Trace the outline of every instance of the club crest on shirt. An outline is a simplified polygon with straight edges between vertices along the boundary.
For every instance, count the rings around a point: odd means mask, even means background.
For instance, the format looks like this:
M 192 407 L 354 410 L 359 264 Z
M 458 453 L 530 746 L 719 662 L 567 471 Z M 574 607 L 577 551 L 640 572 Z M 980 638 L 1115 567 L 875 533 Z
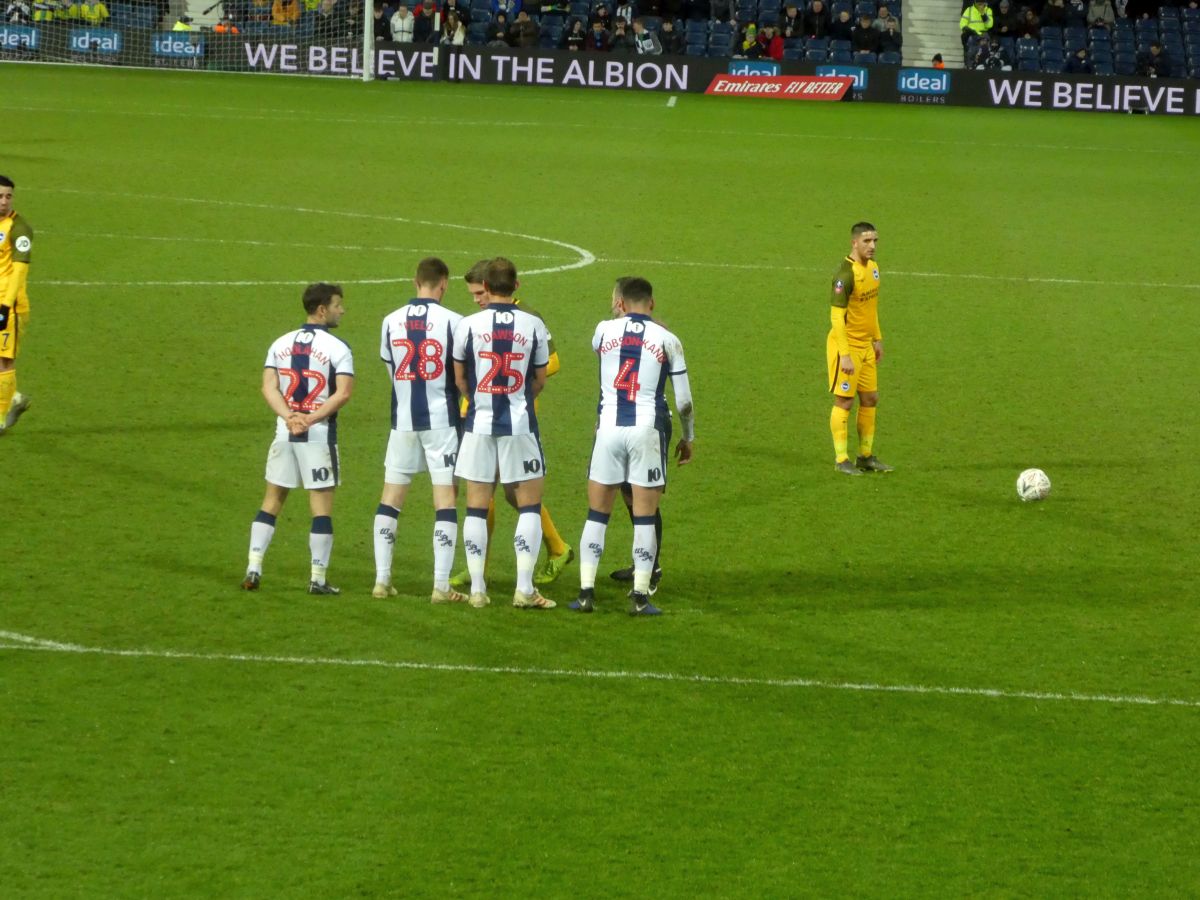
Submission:
M 842 293 L 845 287 L 844 282 L 840 280 L 834 282 L 833 288 L 835 293 Z
M 6 232 L 2 231 L 0 231 L 0 242 L 1 244 L 4 240 L 6 236 Z
M 878 269 L 872 269 L 872 273 L 875 280 L 877 281 L 881 278 L 880 277 Z
M 844 391 L 848 391 L 850 386 L 849 381 L 843 381 L 840 386 L 840 389 Z

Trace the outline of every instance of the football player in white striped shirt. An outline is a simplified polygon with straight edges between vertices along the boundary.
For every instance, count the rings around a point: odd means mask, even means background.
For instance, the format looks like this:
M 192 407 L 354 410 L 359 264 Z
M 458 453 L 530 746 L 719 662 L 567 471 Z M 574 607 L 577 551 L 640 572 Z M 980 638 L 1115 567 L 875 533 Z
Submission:
M 466 602 L 468 596 L 451 588 L 449 581 L 457 540 L 458 529 L 454 467 L 457 457 L 460 430 L 459 393 L 454 381 L 452 354 L 454 332 L 463 316 L 440 306 L 448 285 L 449 269 L 441 259 L 432 256 L 419 262 L 414 280 L 416 298 L 383 318 L 380 353 L 389 373 L 392 388 L 391 427 L 385 461 L 385 483 L 374 521 L 376 576 L 373 597 L 382 598 L 397 594 L 391 583 L 393 552 L 399 515 L 414 474 L 427 470 L 430 474 L 435 515 L 433 534 L 434 573 L 431 603 Z
M 280 337 L 270 347 L 263 370 L 262 393 L 268 405 L 277 415 L 276 435 L 269 451 L 266 469 L 267 486 L 263 503 L 251 526 L 248 570 L 241 586 L 248 591 L 259 589 L 263 559 L 274 534 L 276 519 L 291 489 L 302 486 L 308 491 L 312 521 L 309 543 L 312 558 L 309 594 L 337 594 L 341 591 L 327 582 L 326 575 L 333 545 L 332 510 L 335 487 L 340 483 L 337 440 L 337 412 L 351 397 L 354 384 L 353 358 L 349 346 L 329 332 L 338 326 L 344 313 L 342 287 L 319 282 L 306 288 L 302 299 L 308 317 L 305 325 Z
M 632 487 L 634 535 L 633 546 L 634 571 L 631 615 L 657 615 L 662 612 L 649 601 L 650 580 L 656 555 L 655 516 L 666 480 L 671 421 L 665 389 L 670 377 L 683 434 L 674 451 L 680 466 L 691 462 L 694 437 L 694 412 L 683 349 L 678 338 L 650 317 L 655 304 L 651 284 L 641 277 L 619 278 L 612 295 L 613 318 L 598 324 L 591 345 L 599 357 L 600 395 L 597 430 L 589 469 L 588 495 L 589 511 L 580 543 L 580 594 L 570 607 L 581 612 L 593 612 L 595 579 L 604 547 L 606 527 L 621 483 L 628 482 Z
M 483 283 L 488 296 L 487 308 L 463 319 L 455 333 L 453 353 L 457 386 L 468 401 L 465 429 L 454 473 L 467 481 L 467 507 L 463 525 L 463 541 L 471 583 L 470 605 L 479 608 L 491 603 L 486 591 L 485 568 L 488 537 L 486 520 L 488 505 L 494 493 L 497 471 L 507 493 L 511 492 L 519 513 L 514 540 L 517 569 L 517 583 L 512 605 L 521 608 L 553 609 L 555 603 L 542 595 L 533 584 L 533 572 L 541 540 L 541 504 L 545 463 L 533 401 L 544 387 L 549 354 L 547 328 L 541 319 L 517 308 L 512 299 L 519 283 L 514 263 L 499 256 L 488 263 Z

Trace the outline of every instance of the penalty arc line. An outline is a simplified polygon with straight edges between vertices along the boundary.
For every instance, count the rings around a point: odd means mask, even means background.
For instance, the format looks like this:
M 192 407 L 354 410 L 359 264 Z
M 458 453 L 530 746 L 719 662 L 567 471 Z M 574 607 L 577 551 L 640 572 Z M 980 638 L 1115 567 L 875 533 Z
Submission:
M 48 640 L 9 631 L 0 631 L 0 650 L 50 652 L 126 658 L 358 668 L 374 668 L 390 670 L 616 681 L 620 680 L 740 687 L 794 688 L 848 692 L 986 698 L 990 699 L 1088 703 L 1200 709 L 1200 700 L 1113 694 L 1098 694 L 1070 691 L 1038 691 L 927 685 L 838 681 L 810 678 L 770 678 L 624 670 L 600 670 L 484 665 L 277 655 L 209 653 L 188 651 L 91 647 Z
M 66 188 L 40 188 L 43 192 L 109 197 L 244 208 L 327 216 L 339 216 L 376 221 L 396 222 L 456 230 L 478 232 L 507 237 L 514 237 L 549 244 L 569 250 L 579 257 L 575 262 L 523 271 L 522 276 L 557 273 L 586 267 L 595 263 L 596 258 L 590 251 L 568 242 L 540 236 L 482 226 L 475 226 L 410 218 L 401 216 L 338 210 L 324 210 L 304 207 L 207 198 L 174 197 L 165 195 L 139 194 Z M 248 282 L 229 282 L 233 284 L 245 284 Z M 388 280 L 374 283 L 393 283 Z M 358 281 L 354 283 L 373 283 L 365 281 Z M 290 285 L 297 282 L 282 282 Z M 221 282 L 206 282 L 211 285 Z

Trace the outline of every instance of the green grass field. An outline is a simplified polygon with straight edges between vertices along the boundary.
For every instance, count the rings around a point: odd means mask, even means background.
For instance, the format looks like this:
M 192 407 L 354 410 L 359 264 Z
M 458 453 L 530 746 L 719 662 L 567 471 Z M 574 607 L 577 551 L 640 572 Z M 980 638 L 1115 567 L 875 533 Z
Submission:
M 1193 122 L 1140 117 L 797 104 L 631 94 L 26 67 L 0 64 L 0 171 L 17 180 L 17 206 L 38 230 L 31 279 L 33 315 L 17 371 L 34 408 L 1 443 L 5 545 L 0 578 L 0 888 L 5 897 L 690 896 L 1194 896 L 1200 892 L 1200 698 L 1194 536 L 1200 523 L 1196 461 L 1200 266 L 1190 244 L 1199 135 Z M 459 275 L 479 257 L 506 254 L 526 273 L 520 294 L 549 320 L 564 364 L 542 400 L 548 504 L 568 542 L 579 540 L 596 389 L 589 339 L 617 275 L 643 274 L 655 284 L 659 314 L 684 340 L 698 409 L 696 463 L 670 475 L 660 621 L 630 620 L 624 595 L 604 578 L 596 616 L 571 614 L 577 568 L 546 592 L 561 603 L 554 612 L 430 607 L 429 488 L 418 483 L 399 522 L 395 601 L 372 600 L 371 529 L 388 423 L 386 374 L 375 358 L 380 317 L 408 298 L 415 262 L 432 252 L 452 266 L 451 308 L 470 310 Z M 306 596 L 308 511 L 298 495 L 283 513 L 259 595 L 238 591 L 273 421 L 257 390 L 268 343 L 301 321 L 300 289 L 312 280 L 343 281 L 359 386 L 341 421 L 344 482 L 335 506 L 334 599 Z M 885 344 L 877 450 L 896 473 L 852 480 L 833 474 L 823 367 L 829 279 L 860 217 L 879 226 Z M 500 510 L 492 597 L 511 591 L 511 510 Z M 1020 504 L 1013 481 L 1026 466 L 1044 467 L 1055 483 L 1047 502 Z M 614 514 L 603 571 L 625 564 L 631 527 Z

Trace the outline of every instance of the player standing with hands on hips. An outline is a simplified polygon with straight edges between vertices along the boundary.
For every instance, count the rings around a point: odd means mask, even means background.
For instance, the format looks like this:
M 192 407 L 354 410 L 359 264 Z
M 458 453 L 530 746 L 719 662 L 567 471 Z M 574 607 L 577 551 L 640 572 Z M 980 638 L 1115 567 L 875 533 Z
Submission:
M 656 553 L 655 517 L 666 481 L 671 420 L 664 387 L 670 377 L 683 434 L 674 451 L 680 466 L 691 462 L 694 437 L 694 411 L 682 345 L 677 337 L 650 318 L 655 305 L 651 283 L 641 277 L 620 278 L 612 293 L 612 318 L 598 324 L 591 345 L 599 357 L 600 397 L 597 428 L 589 470 L 588 492 L 589 510 L 580 543 L 580 594 L 570 607 L 579 612 L 593 612 L 595 579 L 604 547 L 605 533 L 618 490 L 625 481 L 631 485 L 634 533 L 632 615 L 659 615 L 662 611 L 650 603 L 649 590 Z
M 831 328 L 827 340 L 827 362 L 830 390 L 834 395 L 830 424 L 834 445 L 836 471 L 848 475 L 858 475 L 864 472 L 890 472 L 894 467 L 882 463 L 873 453 L 878 396 L 877 365 L 883 358 L 883 347 L 877 307 L 881 273 L 874 260 L 878 236 L 875 226 L 867 222 L 858 222 L 851 229 L 852 247 L 833 279 L 830 310 Z M 858 455 L 854 464 L 850 462 L 848 451 L 848 424 L 850 412 L 856 394 L 859 401 L 857 421 Z
M 339 324 L 344 312 L 341 286 L 323 283 L 311 284 L 302 295 L 307 323 L 275 340 L 268 352 L 262 375 L 262 393 L 268 405 L 277 415 L 276 436 L 269 450 L 265 476 L 267 485 L 263 503 L 251 526 L 248 568 L 241 587 L 246 590 L 259 589 L 263 559 L 274 534 L 276 519 L 291 489 L 303 485 L 309 494 L 312 522 L 309 542 L 312 560 L 308 594 L 340 594 L 340 590 L 325 580 L 333 544 L 332 509 L 335 489 L 340 482 L 337 440 L 337 412 L 350 398 L 354 384 L 353 358 L 349 346 L 329 332 Z

